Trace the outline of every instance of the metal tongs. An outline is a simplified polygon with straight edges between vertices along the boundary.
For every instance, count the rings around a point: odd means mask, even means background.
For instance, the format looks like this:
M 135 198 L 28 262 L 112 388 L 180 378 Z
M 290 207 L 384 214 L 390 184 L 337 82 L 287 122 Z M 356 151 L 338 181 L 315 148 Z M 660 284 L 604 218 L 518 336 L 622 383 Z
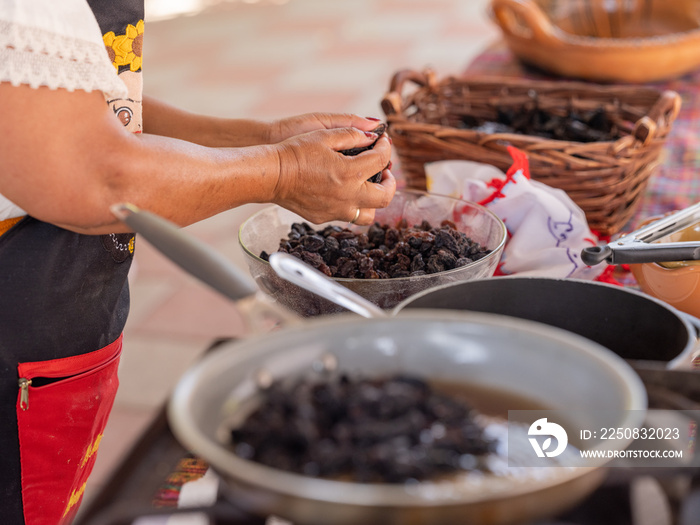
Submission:
M 692 242 L 670 242 L 654 243 L 654 241 L 686 228 L 700 221 L 700 202 L 689 207 L 669 215 L 603 246 L 589 247 L 582 249 L 581 258 L 584 263 L 590 266 L 598 264 L 604 261 L 612 265 L 671 261 L 700 260 L 700 241 Z

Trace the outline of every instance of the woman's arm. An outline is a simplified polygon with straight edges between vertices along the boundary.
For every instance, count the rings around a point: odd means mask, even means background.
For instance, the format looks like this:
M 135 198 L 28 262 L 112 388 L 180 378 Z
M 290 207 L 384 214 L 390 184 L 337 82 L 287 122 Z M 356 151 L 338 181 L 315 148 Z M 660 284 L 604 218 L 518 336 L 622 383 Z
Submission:
M 390 146 L 387 138 L 380 139 L 374 148 L 355 157 L 345 157 L 339 150 L 368 145 L 377 138 L 358 129 L 344 128 L 316 131 L 293 137 L 280 143 L 234 148 L 211 148 L 183 140 L 147 133 L 136 135 L 128 133 L 105 103 L 101 93 L 17 87 L 0 83 L 0 112 L 3 139 L 0 143 L 0 192 L 34 217 L 78 232 L 95 234 L 120 231 L 125 228 L 109 213 L 109 206 L 118 202 L 131 202 L 182 225 L 190 224 L 237 206 L 251 202 L 273 202 L 292 210 L 313 222 L 353 218 L 358 207 L 363 210 L 357 223 L 368 224 L 373 219 L 374 209 L 388 205 L 396 188 L 394 178 L 387 169 L 381 184 L 366 183 L 366 179 L 386 166 L 390 159 Z M 167 120 L 162 120 L 150 131 L 161 131 Z M 191 131 L 185 130 L 173 134 L 187 137 Z
M 353 127 L 363 131 L 370 131 L 377 127 L 379 118 L 364 118 L 350 114 L 311 113 L 277 120 L 269 123 L 250 119 L 230 119 L 199 115 L 177 108 L 152 97 L 144 96 L 143 101 L 144 129 L 146 133 L 176 138 L 211 147 L 236 147 L 253 145 L 278 143 L 293 136 L 317 130 Z
M 238 147 L 263 144 L 269 144 L 270 124 L 259 121 L 244 119 L 227 119 L 200 115 L 183 110 L 154 98 L 145 96 L 143 100 L 144 133 L 180 139 L 210 147 Z

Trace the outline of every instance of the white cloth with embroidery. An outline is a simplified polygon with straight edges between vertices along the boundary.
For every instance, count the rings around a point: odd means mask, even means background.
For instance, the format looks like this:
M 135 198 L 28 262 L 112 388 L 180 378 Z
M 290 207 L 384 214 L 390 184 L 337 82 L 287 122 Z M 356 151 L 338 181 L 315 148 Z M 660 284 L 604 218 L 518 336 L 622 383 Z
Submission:
M 428 191 L 482 203 L 504 221 L 508 231 L 508 238 L 498 270 L 500 274 L 517 274 L 523 276 L 592 279 L 599 275 L 605 265 L 590 267 L 581 262 L 580 255 L 582 248 L 597 244 L 597 238 L 589 229 L 584 213 L 565 192 L 530 179 L 526 176 L 527 168 L 518 170 L 516 161 L 515 172 L 509 177 L 494 166 L 468 161 L 442 161 L 425 164 Z
M 109 60 L 98 24 L 86 0 L 0 0 L 0 82 L 8 82 L 16 86 L 23 84 L 36 88 L 43 86 L 53 89 L 62 88 L 68 90 L 101 91 L 109 98 L 127 97 L 128 90 Z M 21 216 L 26 213 L 0 194 L 0 220 Z

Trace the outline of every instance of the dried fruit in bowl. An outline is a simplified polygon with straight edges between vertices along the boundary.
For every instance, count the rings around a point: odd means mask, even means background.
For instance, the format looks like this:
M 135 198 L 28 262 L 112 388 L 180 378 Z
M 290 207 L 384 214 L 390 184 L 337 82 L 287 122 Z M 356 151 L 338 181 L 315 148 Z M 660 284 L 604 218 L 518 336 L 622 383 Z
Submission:
M 231 430 L 232 445 L 236 455 L 271 467 L 316 477 L 364 482 L 395 483 L 418 481 L 465 470 L 490 471 L 485 458 L 496 452 L 497 441 L 487 435 L 484 422 L 478 420 L 478 413 L 461 397 L 434 387 L 422 379 L 402 375 L 374 378 L 353 377 L 342 374 L 318 381 L 302 377 L 291 384 L 278 381 L 262 392 L 260 405 L 240 425 Z
M 279 251 L 294 255 L 330 277 L 369 279 L 384 279 L 432 274 L 460 267 L 482 258 L 491 252 L 458 230 L 454 223 L 444 220 L 437 229 L 426 221 L 410 228 L 403 219 L 395 228 L 375 223 L 364 233 L 332 225 L 317 231 L 307 223 L 293 223 L 287 239 L 281 239 Z M 269 256 L 265 251 L 259 256 L 266 261 Z

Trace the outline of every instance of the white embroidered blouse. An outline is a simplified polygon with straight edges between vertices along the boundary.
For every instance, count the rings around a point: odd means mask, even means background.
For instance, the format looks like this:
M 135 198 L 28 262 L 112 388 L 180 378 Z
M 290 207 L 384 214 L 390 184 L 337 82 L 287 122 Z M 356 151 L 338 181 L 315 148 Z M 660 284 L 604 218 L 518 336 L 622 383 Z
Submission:
M 99 26 L 86 0 L 0 0 L 0 82 L 8 82 L 16 86 L 23 84 L 36 88 L 46 86 L 52 89 L 62 88 L 67 90 L 102 91 L 107 98 L 121 98 L 127 96 L 127 87 L 119 78 L 106 52 Z M 0 194 L 0 221 L 25 215 L 24 211 Z

